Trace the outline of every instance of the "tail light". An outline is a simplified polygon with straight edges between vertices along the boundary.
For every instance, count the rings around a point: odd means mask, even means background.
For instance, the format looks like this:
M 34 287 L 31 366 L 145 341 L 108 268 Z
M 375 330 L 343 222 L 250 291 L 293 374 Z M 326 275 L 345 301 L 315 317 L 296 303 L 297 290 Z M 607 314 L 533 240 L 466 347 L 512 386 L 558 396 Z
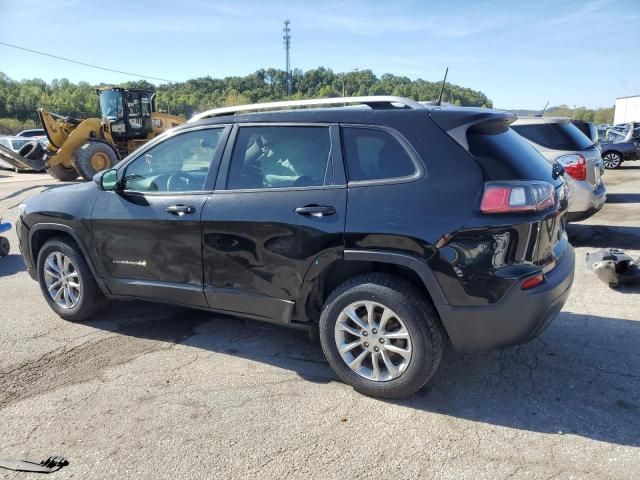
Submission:
M 524 280 L 521 285 L 521 289 L 523 290 L 527 290 L 535 287 L 539 285 L 544 282 L 544 276 L 543 274 L 539 274 L 530 277 Z
M 566 173 L 576 180 L 586 180 L 587 175 L 586 164 L 586 160 L 582 155 L 578 154 L 569 154 L 565 155 L 562 155 L 555 160 L 562 165 Z
M 486 182 L 480 209 L 482 213 L 490 214 L 505 213 L 536 212 L 545 210 L 555 205 L 555 189 L 550 183 L 539 181 L 502 181 L 498 182 Z

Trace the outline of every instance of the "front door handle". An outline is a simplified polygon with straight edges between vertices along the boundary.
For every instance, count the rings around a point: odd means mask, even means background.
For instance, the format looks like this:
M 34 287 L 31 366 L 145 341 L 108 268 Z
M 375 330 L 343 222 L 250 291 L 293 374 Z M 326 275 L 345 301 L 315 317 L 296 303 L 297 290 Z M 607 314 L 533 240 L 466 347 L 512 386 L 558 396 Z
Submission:
M 295 209 L 295 213 L 302 215 L 308 216 L 319 217 L 329 216 L 335 214 L 336 212 L 335 208 L 331 206 L 309 205 L 303 207 L 299 207 Z
M 174 205 L 166 207 L 167 212 L 181 217 L 187 214 L 193 214 L 196 210 L 194 206 L 185 205 L 177 204 L 179 205 Z

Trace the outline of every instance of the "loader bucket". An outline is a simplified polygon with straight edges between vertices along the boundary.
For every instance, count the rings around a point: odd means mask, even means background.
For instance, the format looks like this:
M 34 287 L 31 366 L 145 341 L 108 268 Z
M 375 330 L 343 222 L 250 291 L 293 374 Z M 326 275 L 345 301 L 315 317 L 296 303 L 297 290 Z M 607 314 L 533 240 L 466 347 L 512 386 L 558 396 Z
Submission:
M 0 144 L 0 158 L 15 167 L 19 169 L 33 169 L 37 171 L 40 171 L 44 169 L 44 158 L 36 159 L 32 159 L 21 156 L 4 146 Z

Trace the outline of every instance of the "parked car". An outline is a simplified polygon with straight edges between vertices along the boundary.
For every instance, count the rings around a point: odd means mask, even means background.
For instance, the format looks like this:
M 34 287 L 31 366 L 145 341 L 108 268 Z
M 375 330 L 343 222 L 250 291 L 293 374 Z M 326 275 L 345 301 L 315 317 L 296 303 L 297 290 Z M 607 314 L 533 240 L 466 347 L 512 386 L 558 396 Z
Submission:
M 46 133 L 45 133 L 44 129 L 27 129 L 29 130 L 24 130 L 18 133 L 17 136 L 24 137 L 37 138 L 46 137 Z
M 571 123 L 577 127 L 581 132 L 591 140 L 594 144 L 598 142 L 599 134 L 598 136 L 598 131 L 594 123 L 581 120 L 571 120 Z
M 18 153 L 21 147 L 31 140 L 23 137 L 13 136 L 0 136 L 0 144 L 14 152 Z M 17 170 L 18 169 L 1 158 L 0 159 L 0 167 L 13 170 Z
M 566 118 L 540 117 L 521 117 L 512 124 L 512 128 L 521 135 L 543 155 L 551 164 L 558 163 L 563 167 L 571 195 L 568 217 L 568 221 L 579 221 L 588 218 L 601 209 L 606 200 L 606 188 L 601 176 L 604 170 L 603 161 L 596 145 Z
M 378 397 L 404 397 L 422 387 L 437 370 L 446 340 L 459 350 L 486 350 L 524 343 L 537 336 L 561 310 L 573 281 L 574 253 L 565 233 L 568 190 L 561 174 L 508 126 L 516 118 L 508 113 L 485 109 L 430 107 L 399 97 L 359 97 L 296 101 L 223 108 L 206 112 L 144 145 L 113 168 L 97 174 L 93 182 L 53 189 L 33 196 L 20 206 L 16 228 L 27 269 L 52 309 L 63 318 L 75 321 L 90 320 L 109 298 L 148 299 L 261 320 L 317 332 L 325 355 L 338 376 L 360 392 Z M 372 108 L 299 108 L 343 104 L 366 105 Z M 268 108 L 276 111 L 244 113 Z
M 605 168 L 610 169 L 619 168 L 624 161 L 640 160 L 640 126 L 637 124 L 628 124 L 626 131 L 620 130 L 620 134 L 613 132 L 609 132 L 609 138 L 613 141 L 604 141 L 600 143 L 600 148 Z

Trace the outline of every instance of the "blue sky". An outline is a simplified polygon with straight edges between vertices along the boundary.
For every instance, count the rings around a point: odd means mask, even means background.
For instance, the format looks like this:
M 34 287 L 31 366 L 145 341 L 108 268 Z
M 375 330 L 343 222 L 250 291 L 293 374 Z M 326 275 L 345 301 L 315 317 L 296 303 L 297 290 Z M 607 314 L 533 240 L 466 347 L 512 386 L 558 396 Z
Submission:
M 440 1 L 369 1 L 191 0 L 128 1 L 124 0 L 0 0 L 0 41 L 121 70 L 180 81 L 192 77 L 242 75 L 271 66 L 283 68 L 282 21 L 288 17 L 292 23 L 292 67 L 305 70 L 323 65 L 336 71 L 370 68 L 378 75 L 386 72 L 434 81 L 441 78 L 445 67 L 449 66 L 449 81 L 483 91 L 500 108 L 542 108 L 546 102 L 593 107 L 612 106 L 616 97 L 640 93 L 640 63 L 638 59 L 640 0 Z M 94 83 L 115 83 L 136 78 L 79 66 L 0 46 L 0 70 L 15 79 L 30 78 L 84 80 Z

